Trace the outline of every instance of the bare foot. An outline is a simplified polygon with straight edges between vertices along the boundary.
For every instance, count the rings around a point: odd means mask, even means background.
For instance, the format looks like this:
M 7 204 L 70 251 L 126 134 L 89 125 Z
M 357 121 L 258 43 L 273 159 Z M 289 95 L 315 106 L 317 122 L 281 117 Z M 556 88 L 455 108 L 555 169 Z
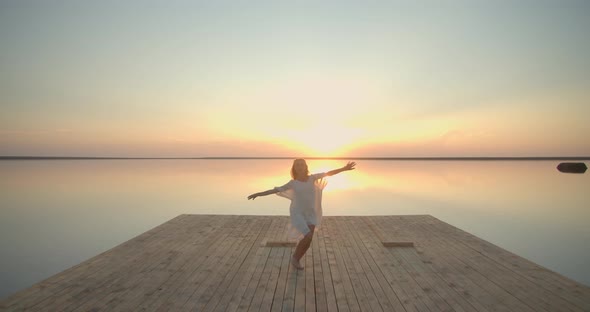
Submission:
M 295 268 L 299 270 L 303 270 L 303 266 L 301 266 L 300 262 L 293 257 L 292 256 L 291 263 Z

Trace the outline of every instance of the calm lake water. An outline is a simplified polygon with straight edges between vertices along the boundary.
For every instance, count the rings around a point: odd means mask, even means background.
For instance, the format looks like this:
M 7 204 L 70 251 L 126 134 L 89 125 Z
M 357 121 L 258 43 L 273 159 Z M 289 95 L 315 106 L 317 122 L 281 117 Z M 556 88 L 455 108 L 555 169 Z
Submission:
M 292 160 L 31 160 L 19 161 L 7 160 L 0 163 L 0 299 L 113 247 L 181 214 L 229 214 L 288 215 L 288 201 L 275 195 L 259 198 L 254 201 L 245 200 L 248 194 L 282 185 L 288 181 Z M 590 285 L 590 225 L 590 174 L 563 174 L 556 170 L 557 161 L 357 161 L 357 170 L 330 177 L 323 198 L 324 215 L 384 215 L 429 214 L 486 240 L 584 284 Z M 343 165 L 346 161 L 310 160 L 308 164 L 312 173 L 334 169 Z

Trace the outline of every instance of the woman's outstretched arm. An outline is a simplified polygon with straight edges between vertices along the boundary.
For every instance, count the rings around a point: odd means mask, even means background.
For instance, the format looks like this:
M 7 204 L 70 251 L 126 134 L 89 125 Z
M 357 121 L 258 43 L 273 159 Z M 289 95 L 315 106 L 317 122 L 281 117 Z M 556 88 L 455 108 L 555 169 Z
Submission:
M 347 165 L 343 166 L 343 167 L 338 169 L 332 170 L 326 173 L 327 176 L 331 176 L 339 173 L 344 171 L 353 170 L 355 169 L 356 163 L 354 162 L 348 162 Z
M 261 196 L 265 196 L 277 193 L 279 191 L 276 189 L 272 189 L 262 192 L 255 193 L 248 196 L 248 200 L 252 199 L 253 201 L 256 197 Z

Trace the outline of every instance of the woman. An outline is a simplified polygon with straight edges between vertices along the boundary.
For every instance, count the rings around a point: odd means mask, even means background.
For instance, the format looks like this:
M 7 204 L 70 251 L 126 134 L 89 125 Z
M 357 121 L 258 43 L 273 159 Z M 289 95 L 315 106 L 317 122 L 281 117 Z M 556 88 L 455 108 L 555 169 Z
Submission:
M 320 225 L 322 216 L 321 199 L 322 190 L 326 183 L 321 179 L 327 176 L 331 176 L 341 172 L 355 169 L 356 162 L 350 162 L 341 168 L 329 171 L 329 172 L 310 175 L 306 161 L 303 159 L 295 159 L 291 169 L 291 174 L 292 180 L 280 187 L 276 187 L 267 191 L 255 193 L 248 196 L 248 199 L 254 199 L 259 196 L 265 196 L 276 193 L 291 200 L 290 209 L 290 215 L 289 234 L 290 238 L 297 238 L 299 241 L 293 254 L 291 260 L 291 264 L 299 270 L 303 269 L 300 261 L 311 244 L 315 228 Z

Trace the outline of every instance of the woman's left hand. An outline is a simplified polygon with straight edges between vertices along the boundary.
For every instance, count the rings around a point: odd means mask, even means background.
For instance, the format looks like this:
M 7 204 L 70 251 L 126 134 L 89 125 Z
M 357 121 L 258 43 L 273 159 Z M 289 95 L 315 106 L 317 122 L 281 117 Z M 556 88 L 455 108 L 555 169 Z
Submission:
M 345 170 L 354 170 L 356 165 L 356 163 L 354 162 L 349 162 L 342 168 Z

